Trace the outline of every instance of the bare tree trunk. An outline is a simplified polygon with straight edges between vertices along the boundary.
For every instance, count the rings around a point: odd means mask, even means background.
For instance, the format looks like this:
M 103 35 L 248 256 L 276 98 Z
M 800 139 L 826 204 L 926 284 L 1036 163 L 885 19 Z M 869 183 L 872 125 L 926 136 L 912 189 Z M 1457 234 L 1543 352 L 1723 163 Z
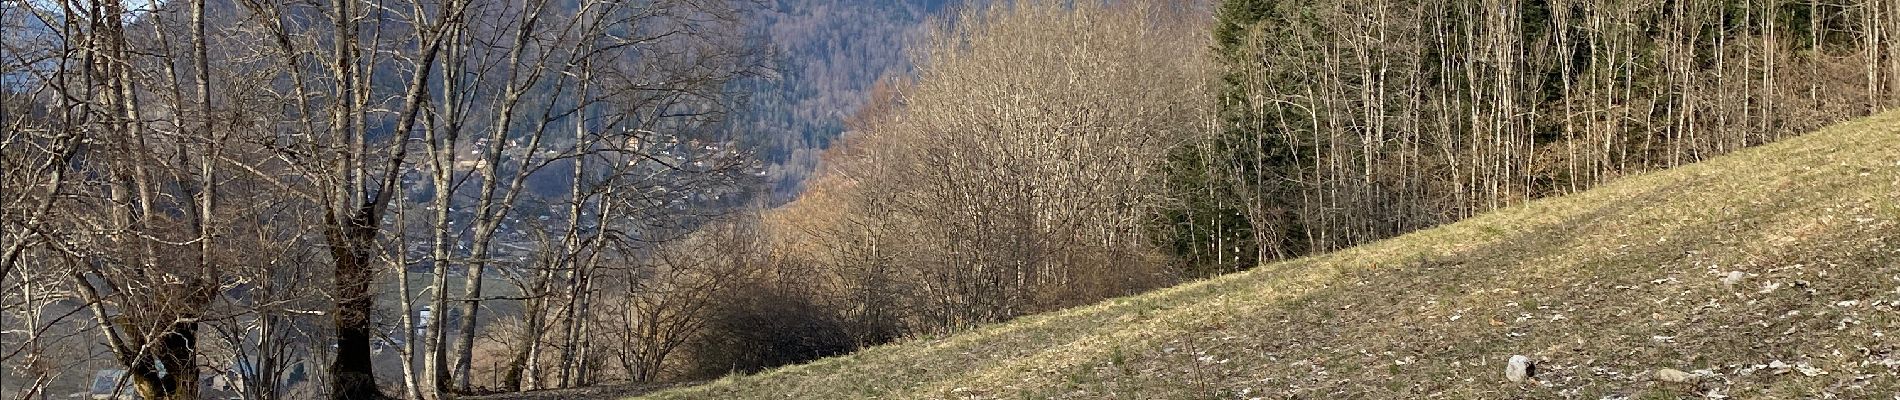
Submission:
M 581 244 L 579 243 L 582 212 L 586 198 L 582 192 L 587 157 L 578 157 L 572 160 L 573 166 L 570 177 L 572 182 L 568 195 L 570 202 L 569 213 L 570 219 L 565 234 L 561 257 L 570 268 L 568 272 L 569 308 L 573 311 L 565 321 L 565 343 L 560 354 L 559 387 L 570 387 L 574 382 L 570 380 L 574 353 L 578 344 L 585 342 L 576 326 L 589 317 L 586 307 L 586 285 L 590 271 L 580 263 Z M 587 107 L 582 105 L 573 118 L 573 137 L 578 154 L 586 154 L 585 149 L 591 147 L 587 140 Z M 584 102 L 588 95 L 588 82 L 591 77 L 590 64 L 583 60 L 576 90 L 576 99 Z M 596 229 L 605 229 L 606 215 L 596 215 Z
M 591 339 L 587 337 L 587 329 L 591 316 L 589 305 L 590 290 L 589 286 L 592 280 L 584 270 L 576 270 L 577 277 L 572 284 L 573 289 L 568 296 L 576 305 L 575 311 L 566 322 L 566 345 L 562 347 L 560 358 L 559 386 L 564 388 L 584 385 L 585 350 L 591 343 Z
M 462 107 L 465 49 L 466 29 L 458 24 L 448 27 L 444 53 L 442 84 L 442 100 L 438 107 L 444 121 L 440 129 L 429 129 L 427 139 L 430 152 L 431 189 L 432 278 L 426 346 L 429 353 L 426 365 L 430 372 L 431 395 L 438 399 L 444 398 L 444 394 L 452 390 L 449 359 L 448 339 L 449 280 L 454 247 L 459 239 L 452 239 L 451 211 L 454 207 L 454 173 L 458 170 L 457 149 L 463 122 Z M 461 7 L 460 1 L 453 1 L 457 8 Z
M 402 342 L 399 357 L 402 363 L 404 398 L 419 400 L 423 399 L 420 389 L 419 373 L 416 369 L 417 339 L 416 331 L 420 328 L 417 324 L 415 303 L 409 272 L 407 232 L 408 228 L 407 220 L 404 215 L 408 207 L 409 201 L 397 201 L 394 213 L 396 224 L 392 241 L 395 245 L 393 265 L 399 291 L 399 309 L 403 314 L 399 320 L 402 333 L 398 336 Z
M 334 201 L 327 204 L 325 234 L 334 264 L 336 309 L 333 315 L 337 352 L 330 369 L 332 400 L 371 400 L 385 398 L 376 385 L 371 349 L 374 328 L 370 320 L 374 298 L 371 288 L 375 271 L 372 261 L 386 207 L 398 191 L 410 147 L 407 142 L 414 130 L 442 38 L 441 27 L 451 23 L 450 17 L 459 17 L 460 10 L 444 9 L 434 32 L 418 30 L 420 55 L 404 93 L 396 133 L 388 145 L 389 157 L 374 190 L 352 182 L 363 181 L 368 169 L 358 166 L 366 150 L 359 145 L 344 156 L 328 182 L 336 193 Z M 350 94 L 357 83 L 352 55 L 355 49 L 353 26 L 348 22 L 354 14 L 345 0 L 334 6 L 338 38 L 334 70 L 343 94 L 333 99 L 333 124 L 339 128 L 339 137 L 353 138 L 360 136 L 351 126 L 360 117 L 351 103 L 356 96 Z M 358 142 L 351 139 L 338 142 Z M 340 186 L 348 190 L 334 190 Z
M 498 226 L 520 192 L 520 185 L 528 173 L 529 160 L 523 160 L 508 190 L 498 203 L 495 199 L 502 159 L 501 154 L 507 140 L 506 134 L 511 127 L 516 107 L 524 91 L 538 80 L 546 65 L 545 60 L 529 69 L 520 62 L 548 0 L 532 0 L 521 18 L 507 61 L 510 71 L 505 90 L 495 112 L 495 120 L 489 139 L 488 165 L 480 170 L 481 180 L 475 212 L 475 232 L 472 239 L 470 261 L 464 287 L 462 326 L 457 347 L 455 379 L 456 389 L 466 392 L 471 390 L 471 370 L 474 340 L 477 335 L 484 274 L 488 264 L 493 237 Z M 527 157 L 532 158 L 542 134 L 537 129 L 528 147 Z M 516 76 L 525 75 L 525 82 L 517 82 Z

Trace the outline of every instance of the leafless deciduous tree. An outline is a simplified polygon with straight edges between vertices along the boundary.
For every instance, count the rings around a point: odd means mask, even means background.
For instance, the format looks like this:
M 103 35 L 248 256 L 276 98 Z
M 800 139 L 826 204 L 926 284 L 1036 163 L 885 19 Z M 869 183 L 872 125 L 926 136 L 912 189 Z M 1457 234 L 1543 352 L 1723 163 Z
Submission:
M 1198 42 L 1206 37 L 1183 9 L 1142 2 L 1121 4 L 1014 2 L 970 9 L 937 29 L 917 52 L 918 77 L 909 83 L 889 83 L 828 160 L 829 168 L 802 199 L 771 218 L 783 247 L 827 271 L 826 291 L 865 341 L 876 342 L 895 331 L 940 332 L 1133 292 L 1172 280 L 1144 228 L 1165 202 L 1160 169 L 1167 150 L 1196 135 L 1212 104 L 1204 89 L 1208 70 Z
M 0 152 L 6 188 L 1 192 L 0 309 L 27 328 L 0 333 L 0 356 L 37 381 L 21 390 L 39 396 L 54 379 L 89 379 L 81 373 L 61 374 L 53 357 L 80 331 L 101 337 L 135 390 L 147 399 L 196 399 L 210 375 L 229 376 L 233 394 L 258 399 L 321 395 L 339 399 L 383 399 L 376 375 L 378 344 L 402 342 L 401 360 L 426 359 L 427 373 L 404 367 L 404 397 L 445 396 L 441 389 L 470 390 L 470 349 L 484 311 L 483 270 L 502 257 L 493 247 L 513 234 L 508 222 L 548 215 L 550 210 L 523 210 L 518 204 L 568 204 L 562 241 L 532 294 L 538 319 L 561 323 L 561 385 L 586 381 L 585 317 L 602 253 L 637 261 L 632 251 L 608 251 L 611 242 L 658 240 L 646 225 L 667 225 L 717 196 L 733 196 L 751 167 L 748 152 L 718 138 L 716 124 L 731 104 L 727 82 L 759 72 L 760 61 L 737 25 L 738 4 L 725 2 L 369 1 L 282 2 L 278 1 L 190 2 L 6 2 L 0 11 L 5 27 Z M 429 295 L 438 321 L 416 322 L 407 266 L 413 261 L 435 267 Z M 383 286 L 402 287 L 403 335 L 389 335 L 375 320 Z M 318 392 L 286 387 L 290 374 L 327 362 Z M 460 297 L 449 297 L 449 274 L 455 266 L 467 273 Z M 570 191 L 536 192 L 532 180 L 572 182 Z M 451 303 L 462 306 L 460 326 L 444 323 Z M 413 235 L 402 228 L 424 226 L 437 232 Z M 379 282 L 393 268 L 401 284 Z M 406 215 L 428 220 L 407 225 Z

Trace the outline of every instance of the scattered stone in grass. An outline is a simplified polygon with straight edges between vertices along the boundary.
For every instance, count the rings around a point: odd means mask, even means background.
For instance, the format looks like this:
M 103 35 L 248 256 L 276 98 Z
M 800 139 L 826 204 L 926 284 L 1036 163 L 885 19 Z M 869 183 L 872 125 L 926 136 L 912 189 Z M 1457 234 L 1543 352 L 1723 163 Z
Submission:
M 1693 374 L 1676 369 L 1664 368 L 1656 371 L 1654 375 L 1656 380 L 1663 382 L 1685 384 L 1697 381 L 1699 377 Z
M 1827 372 L 1819 368 L 1810 365 L 1806 363 L 1799 363 L 1794 368 L 1803 375 L 1810 377 L 1827 374 Z
M 1795 366 L 1791 365 L 1779 360 L 1774 360 L 1765 366 L 1777 375 L 1790 372 Z
M 1741 271 L 1730 271 L 1721 281 L 1723 285 L 1731 287 L 1737 285 L 1745 278 L 1745 274 Z
M 1719 400 L 1731 398 L 1729 396 L 1721 392 L 1721 389 L 1717 388 L 1710 390 L 1703 395 L 1705 399 L 1715 400 Z
M 1536 371 L 1534 363 L 1529 357 L 1522 355 L 1513 355 L 1509 360 L 1507 364 L 1506 377 L 1512 382 L 1522 382 L 1535 376 Z

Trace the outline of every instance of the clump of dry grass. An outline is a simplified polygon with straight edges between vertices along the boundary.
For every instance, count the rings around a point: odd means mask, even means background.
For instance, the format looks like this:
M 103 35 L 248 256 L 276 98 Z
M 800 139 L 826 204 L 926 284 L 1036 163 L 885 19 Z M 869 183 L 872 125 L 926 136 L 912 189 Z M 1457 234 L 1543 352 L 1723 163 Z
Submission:
M 1538 201 L 1354 249 L 1263 266 L 1255 270 L 995 325 L 951 337 L 914 340 L 802 365 L 654 394 L 652 398 L 926 398 L 959 399 L 1072 398 L 1082 399 L 1227 398 L 1786 398 L 1801 397 L 1884 398 L 1900 391 L 1900 112 L 1890 112 L 1685 167 L 1627 178 L 1585 193 Z M 1537 359 L 1540 372 L 1532 383 L 1506 382 L 1504 362 L 1515 353 Z M 1667 367 L 1698 375 L 1691 383 L 1658 382 L 1653 373 Z

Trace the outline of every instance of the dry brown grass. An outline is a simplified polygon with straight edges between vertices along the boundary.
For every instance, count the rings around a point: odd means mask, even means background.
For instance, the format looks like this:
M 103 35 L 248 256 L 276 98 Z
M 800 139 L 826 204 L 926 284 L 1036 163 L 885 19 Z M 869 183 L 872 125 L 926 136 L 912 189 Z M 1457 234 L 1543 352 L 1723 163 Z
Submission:
M 654 394 L 651 398 L 808 398 L 1076 399 L 1237 398 L 1820 398 L 1891 398 L 1900 392 L 1900 112 L 1890 112 L 1689 166 L 1623 179 L 1577 195 L 1542 200 L 1381 242 L 1060 312 L 1031 316 L 949 337 L 918 339 L 797 366 Z M 1502 364 L 1513 354 L 1525 354 L 1540 362 L 1536 383 L 1506 382 Z M 1661 367 L 1692 371 L 1704 377 L 1695 384 L 1662 383 L 1650 378 Z M 1734 270 L 1745 277 L 1731 286 L 1722 281 Z

